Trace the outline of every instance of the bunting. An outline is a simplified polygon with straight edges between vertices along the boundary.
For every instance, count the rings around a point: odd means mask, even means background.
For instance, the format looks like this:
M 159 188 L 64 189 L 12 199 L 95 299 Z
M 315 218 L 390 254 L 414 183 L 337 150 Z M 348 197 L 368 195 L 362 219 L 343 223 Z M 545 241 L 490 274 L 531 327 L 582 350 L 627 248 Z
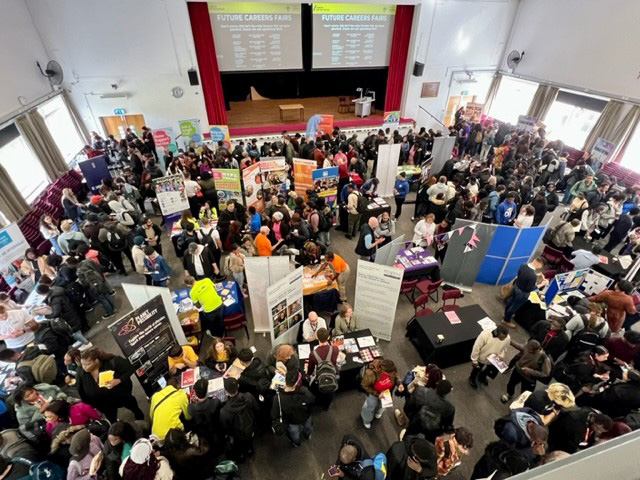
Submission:
M 434 241 L 437 242 L 444 243 L 448 241 L 453 237 L 454 233 L 458 233 L 458 235 L 462 235 L 465 229 L 470 228 L 473 232 L 471 239 L 466 243 L 465 248 L 463 252 L 466 253 L 475 249 L 480 239 L 475 233 L 477 224 L 467 225 L 467 226 L 458 228 L 454 230 L 437 235 L 425 237 L 425 239 L 427 246 L 431 246 Z

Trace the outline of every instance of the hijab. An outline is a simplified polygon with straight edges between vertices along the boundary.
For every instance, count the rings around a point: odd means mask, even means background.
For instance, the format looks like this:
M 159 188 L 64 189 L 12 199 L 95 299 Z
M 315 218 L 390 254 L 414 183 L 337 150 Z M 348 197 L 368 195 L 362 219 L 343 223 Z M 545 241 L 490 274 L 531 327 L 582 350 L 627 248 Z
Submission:
M 154 480 L 159 467 L 159 463 L 153 452 L 153 447 L 151 443 L 148 439 L 139 439 L 132 446 L 129 457 L 125 461 L 122 478 L 125 480 Z

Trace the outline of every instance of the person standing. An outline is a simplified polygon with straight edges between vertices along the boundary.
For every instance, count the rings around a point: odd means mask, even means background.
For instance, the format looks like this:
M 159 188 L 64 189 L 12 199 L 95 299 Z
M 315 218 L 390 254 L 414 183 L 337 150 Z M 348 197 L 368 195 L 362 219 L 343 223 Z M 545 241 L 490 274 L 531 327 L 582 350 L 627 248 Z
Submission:
M 499 204 L 496 210 L 496 222 L 501 225 L 512 225 L 517 215 L 517 207 L 515 201 L 516 196 L 513 192 L 509 192 L 502 203 Z
M 611 229 L 608 243 L 604 246 L 604 250 L 611 253 L 614 248 L 618 246 L 627 235 L 633 226 L 633 218 L 640 214 L 640 208 L 634 207 L 629 210 L 629 212 L 621 215 L 613 224 Z
M 144 258 L 145 269 L 145 273 L 148 273 L 152 280 L 152 285 L 155 286 L 165 287 L 168 280 L 171 276 L 172 272 L 164 257 L 158 254 L 156 250 L 148 245 L 144 247 L 145 259 Z
M 308 368 L 308 374 L 310 378 L 314 378 L 315 373 L 315 379 L 312 384 L 317 394 L 317 403 L 322 406 L 325 411 L 328 410 L 338 386 L 339 370 L 338 361 L 340 354 L 340 350 L 336 347 L 329 345 L 329 331 L 325 328 L 318 328 L 316 335 L 319 344 L 314 348 L 309 357 Z
M 337 275 L 336 281 L 337 281 L 341 301 L 346 302 L 346 283 L 350 275 L 350 267 L 342 257 L 331 250 L 326 250 L 324 261 L 318 271 L 312 275 L 315 277 L 331 265 L 331 266 Z
M 398 391 L 403 392 L 404 387 L 398 378 L 398 374 L 397 369 L 393 361 L 385 359 L 380 361 L 376 359 L 371 362 L 366 369 L 362 377 L 361 386 L 367 395 L 361 409 L 360 415 L 365 428 L 370 429 L 374 418 L 378 419 L 382 417 L 384 410 L 380 397 L 386 391 L 391 390 L 397 385 Z
M 359 201 L 362 194 L 358 191 L 356 186 L 352 184 L 347 184 L 347 203 L 346 208 L 348 215 L 348 226 L 346 238 L 351 239 L 356 235 L 360 222 L 361 214 L 358 208 Z
M 551 370 L 552 363 L 550 358 L 546 354 L 537 340 L 531 339 L 521 348 L 521 353 L 516 361 L 507 385 L 507 393 L 501 396 L 501 402 L 507 404 L 512 397 L 518 384 L 521 384 L 521 391 L 533 391 L 537 380 L 549 377 Z
M 144 415 L 132 393 L 132 383 L 130 379 L 135 370 L 129 361 L 122 357 L 112 355 L 97 348 L 93 347 L 84 351 L 81 355 L 81 368 L 77 373 L 77 388 L 82 401 L 89 404 L 104 414 L 109 421 L 113 423 L 117 420 L 117 408 L 124 407 L 131 411 L 137 420 L 144 420 Z M 100 373 L 106 373 L 113 378 L 105 383 L 100 381 Z
M 378 221 L 376 217 L 370 217 L 368 223 L 362 225 L 358 242 L 356 246 L 355 251 L 363 260 L 372 261 L 377 249 L 377 245 L 385 241 L 383 236 L 375 240 L 374 230 L 378 225 Z
M 218 294 L 211 279 L 206 278 L 196 281 L 192 276 L 187 276 L 184 281 L 186 285 L 191 287 L 190 297 L 193 302 L 200 305 L 202 309 L 200 314 L 203 326 L 209 335 L 216 337 L 224 337 L 224 325 L 222 300 Z
M 286 432 L 289 439 L 294 447 L 299 447 L 301 444 L 301 435 L 308 440 L 311 436 L 313 429 L 311 413 L 311 408 L 314 402 L 314 395 L 310 392 L 308 388 L 302 385 L 297 386 L 298 380 L 298 373 L 292 370 L 286 373 L 284 390 L 276 392 L 276 398 L 272 401 L 271 415 L 272 419 L 276 421 L 281 418 L 286 427 Z
M 231 452 L 232 459 L 242 460 L 253 454 L 253 439 L 256 426 L 256 419 L 255 417 L 259 410 L 257 402 L 251 394 L 239 392 L 239 382 L 234 378 L 230 377 L 223 380 L 225 393 L 228 399 L 220 412 L 220 423 L 230 438 Z
M 408 181 L 406 180 L 406 176 L 405 172 L 401 172 L 395 181 L 394 187 L 393 191 L 396 205 L 395 220 L 399 219 L 402 212 L 402 207 L 405 201 L 410 188 Z
M 103 308 L 105 312 L 101 319 L 107 319 L 115 315 L 115 305 L 111 297 L 115 292 L 103 275 L 100 267 L 90 259 L 86 259 L 81 261 L 77 269 L 77 277 L 80 284 L 86 288 L 91 295 Z
M 157 436 L 160 440 L 164 439 L 168 431 L 175 428 L 184 430 L 184 425 L 181 419 L 190 420 L 191 416 L 188 409 L 189 401 L 187 394 L 180 387 L 180 380 L 178 376 L 170 378 L 167 382 L 167 386 L 152 395 L 150 402 L 150 417 L 152 424 L 151 430 L 153 435 Z
M 472 368 L 469 379 L 469 383 L 474 389 L 478 389 L 478 382 L 488 386 L 488 382 L 487 377 L 496 378 L 498 371 L 488 359 L 489 355 L 495 355 L 503 361 L 506 355 L 507 348 L 511 341 L 508 328 L 503 325 L 499 325 L 495 330 L 484 330 L 479 334 L 474 343 L 471 354 Z
M 254 242 L 257 252 L 258 256 L 271 256 L 273 251 L 282 243 L 282 239 L 273 246 L 269 238 L 270 229 L 266 226 L 262 226 L 260 229 L 260 233 L 255 237 Z
M 617 333 L 622 327 L 626 318 L 626 314 L 631 314 L 636 313 L 636 307 L 630 293 L 634 291 L 633 284 L 626 280 L 619 280 L 616 284 L 613 290 L 606 290 L 598 294 L 592 296 L 587 299 L 591 302 L 604 302 L 607 306 L 607 321 L 612 333 Z
M 539 282 L 537 274 L 544 266 L 544 260 L 541 256 L 531 262 L 520 266 L 515 280 L 513 284 L 513 290 L 506 300 L 504 318 L 503 323 L 511 328 L 516 328 L 515 323 L 511 321 L 513 314 L 528 300 L 529 294 L 541 286 L 547 283 L 546 278 Z
M 570 339 L 568 335 L 565 331 L 566 323 L 563 317 L 550 316 L 551 320 L 540 320 L 533 325 L 530 330 L 530 337 L 538 341 L 543 349 L 553 362 L 557 361 L 561 354 L 566 352 Z
M 201 245 L 193 242 L 188 245 L 188 247 L 183 257 L 183 266 L 185 270 L 185 274 L 193 277 L 197 280 L 205 278 L 212 278 L 219 275 L 220 271 L 217 265 L 215 256 L 209 246 Z

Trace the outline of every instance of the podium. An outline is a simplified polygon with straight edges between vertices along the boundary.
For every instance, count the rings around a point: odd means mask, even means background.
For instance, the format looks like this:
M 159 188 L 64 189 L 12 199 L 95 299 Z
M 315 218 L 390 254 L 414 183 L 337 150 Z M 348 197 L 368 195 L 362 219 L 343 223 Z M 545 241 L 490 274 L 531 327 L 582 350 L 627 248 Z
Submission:
M 352 101 L 355 103 L 355 115 L 359 117 L 363 117 L 371 115 L 371 107 L 372 101 L 371 97 L 361 97 Z

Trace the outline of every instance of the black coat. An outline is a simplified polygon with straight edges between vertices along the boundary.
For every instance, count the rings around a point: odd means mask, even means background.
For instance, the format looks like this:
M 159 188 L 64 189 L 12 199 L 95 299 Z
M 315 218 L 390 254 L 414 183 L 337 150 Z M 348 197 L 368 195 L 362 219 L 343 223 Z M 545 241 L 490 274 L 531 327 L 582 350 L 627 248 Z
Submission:
M 250 393 L 256 398 L 268 390 L 270 386 L 270 378 L 267 376 L 266 369 L 259 358 L 254 357 L 250 365 L 245 368 L 238 379 L 240 392 Z
M 217 262 L 215 256 L 207 246 L 205 246 L 200 255 L 200 259 L 202 264 L 204 275 L 205 277 L 212 278 L 214 274 L 213 264 Z M 191 255 L 185 250 L 183 258 L 183 265 L 185 270 L 188 271 L 191 276 L 195 278 L 199 278 L 196 272 L 193 255 Z
M 580 447 L 580 443 L 584 441 L 588 424 L 589 417 L 594 411 L 589 408 L 574 408 L 576 409 L 562 410 L 556 419 L 549 424 L 548 451 L 552 451 L 561 450 L 573 455 Z M 592 436 L 587 441 L 590 446 L 593 440 Z
M 73 338 L 64 334 L 64 333 L 54 331 L 51 327 L 49 322 L 41 322 L 39 327 L 35 334 L 35 344 L 44 347 L 46 352 L 54 355 L 56 359 L 61 361 L 66 353 L 74 342 Z
M 60 318 L 66 321 L 72 329 L 75 332 L 80 330 L 82 325 L 81 317 L 65 292 L 64 288 L 59 286 L 52 286 L 49 293 L 45 299 L 45 303 L 51 307 L 52 313 L 46 316 L 47 319 Z
M 220 424 L 229 435 L 233 437 L 239 436 L 246 438 L 251 438 L 255 430 L 255 415 L 259 412 L 259 407 L 257 401 L 252 395 L 245 393 L 239 393 L 235 396 L 230 398 L 222 408 L 220 412 Z M 254 424 L 252 430 L 238 431 L 234 428 L 234 420 L 235 416 L 240 414 L 243 409 L 249 409 L 254 416 Z
M 387 457 L 387 478 L 395 480 L 427 480 L 435 477 L 437 473 L 435 446 L 431 451 L 431 458 L 426 461 L 422 464 L 422 472 L 418 473 L 411 469 L 407 465 L 408 453 L 411 449 L 412 444 L 416 438 L 406 438 L 405 441 L 398 441 L 392 444 L 386 455 Z
M 283 419 L 286 424 L 301 425 L 305 423 L 311 414 L 311 408 L 315 400 L 314 395 L 304 386 L 300 386 L 293 391 L 289 392 L 283 390 L 273 399 L 271 413 L 272 420 L 278 419 L 280 415 L 280 407 L 281 405 Z M 280 400 L 280 406 L 278 400 L 278 395 Z
M 569 339 L 567 335 L 564 331 L 559 332 L 545 345 L 543 345 L 545 338 L 551 324 L 551 322 L 544 320 L 540 320 L 531 327 L 530 334 L 530 338 L 537 340 L 543 347 L 544 352 L 554 361 L 556 361 L 560 355 L 566 351 L 569 344 Z

